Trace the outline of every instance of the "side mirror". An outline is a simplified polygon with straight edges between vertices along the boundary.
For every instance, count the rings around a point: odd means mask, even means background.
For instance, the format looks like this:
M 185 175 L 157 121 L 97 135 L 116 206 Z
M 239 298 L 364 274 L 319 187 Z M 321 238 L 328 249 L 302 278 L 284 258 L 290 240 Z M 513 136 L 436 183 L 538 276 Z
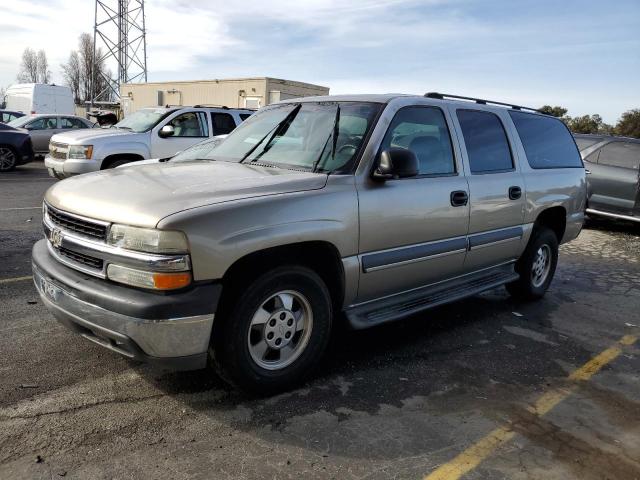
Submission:
M 169 125 L 164 125 L 159 132 L 159 136 L 163 138 L 166 138 L 174 135 L 175 134 L 175 130 L 173 126 Z
M 397 148 L 392 148 L 383 151 L 377 161 L 372 176 L 375 179 L 383 181 L 388 179 L 413 177 L 418 175 L 419 171 L 419 162 L 414 152 L 410 150 Z

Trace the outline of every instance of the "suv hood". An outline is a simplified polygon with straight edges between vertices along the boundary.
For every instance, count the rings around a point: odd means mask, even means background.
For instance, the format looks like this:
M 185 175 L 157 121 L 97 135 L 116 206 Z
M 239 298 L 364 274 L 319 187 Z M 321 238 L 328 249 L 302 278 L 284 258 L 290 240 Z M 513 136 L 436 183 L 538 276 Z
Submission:
M 196 160 L 183 162 L 150 164 L 134 167 L 113 169 L 77 176 L 59 182 L 46 191 L 45 200 L 53 206 L 65 211 L 100 220 L 145 227 L 155 227 L 161 219 L 171 214 L 197 207 L 253 197 L 319 189 L 326 185 L 327 174 L 313 173 L 229 162 Z
M 103 138 L 119 136 L 124 137 L 135 137 L 148 135 L 146 132 L 138 133 L 122 129 L 110 128 L 90 128 L 86 129 L 81 129 L 53 135 L 51 141 L 61 143 L 74 145 L 85 144 L 90 141 L 99 140 Z

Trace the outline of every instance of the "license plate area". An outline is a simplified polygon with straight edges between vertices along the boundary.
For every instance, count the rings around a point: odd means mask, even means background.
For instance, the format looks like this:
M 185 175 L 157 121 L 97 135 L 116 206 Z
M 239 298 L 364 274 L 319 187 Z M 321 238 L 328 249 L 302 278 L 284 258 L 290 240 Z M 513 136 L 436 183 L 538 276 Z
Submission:
M 43 295 L 52 301 L 56 303 L 63 294 L 63 290 L 42 276 L 38 276 L 37 280 L 39 289 Z

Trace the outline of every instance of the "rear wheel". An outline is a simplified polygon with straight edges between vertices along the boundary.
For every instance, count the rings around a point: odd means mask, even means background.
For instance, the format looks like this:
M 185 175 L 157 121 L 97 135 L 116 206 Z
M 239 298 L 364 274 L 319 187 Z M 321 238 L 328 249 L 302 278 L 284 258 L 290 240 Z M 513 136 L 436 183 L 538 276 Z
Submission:
M 325 350 L 330 337 L 332 318 L 331 300 L 327 287 L 319 276 L 310 269 L 301 266 L 278 267 L 258 277 L 232 298 L 216 320 L 220 322 L 213 335 L 211 343 L 211 355 L 215 367 L 223 379 L 245 390 L 261 393 L 268 393 L 289 388 L 302 380 L 317 366 Z
M 505 286 L 511 295 L 528 300 L 534 300 L 543 297 L 553 279 L 558 259 L 558 239 L 553 231 L 545 227 L 536 227 L 525 251 L 516 264 L 516 270 L 521 278 Z
M 17 161 L 17 155 L 15 151 L 12 147 L 6 146 L 0 146 L 0 172 L 7 172 L 12 170 L 16 167 Z

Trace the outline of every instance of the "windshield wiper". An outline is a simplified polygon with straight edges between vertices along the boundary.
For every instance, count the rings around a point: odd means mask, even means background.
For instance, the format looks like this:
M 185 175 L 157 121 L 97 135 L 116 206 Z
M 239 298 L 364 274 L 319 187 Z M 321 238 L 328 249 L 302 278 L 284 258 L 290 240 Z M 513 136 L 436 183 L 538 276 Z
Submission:
M 340 113 L 341 109 L 339 104 L 337 104 L 336 114 L 333 127 L 331 136 L 327 139 L 327 142 L 321 152 L 318 158 L 314 163 L 312 167 L 312 171 L 315 172 L 323 156 L 330 137 L 332 141 L 331 159 L 335 159 L 335 157 L 339 132 Z
M 298 104 L 288 115 L 280 122 L 270 130 L 243 156 L 239 163 L 243 163 L 268 137 L 269 139 L 265 146 L 263 150 L 256 158 L 250 161 L 256 161 L 265 153 L 269 150 L 269 146 L 275 137 L 281 130 L 284 125 L 293 120 L 293 119 L 297 114 L 303 104 Z

